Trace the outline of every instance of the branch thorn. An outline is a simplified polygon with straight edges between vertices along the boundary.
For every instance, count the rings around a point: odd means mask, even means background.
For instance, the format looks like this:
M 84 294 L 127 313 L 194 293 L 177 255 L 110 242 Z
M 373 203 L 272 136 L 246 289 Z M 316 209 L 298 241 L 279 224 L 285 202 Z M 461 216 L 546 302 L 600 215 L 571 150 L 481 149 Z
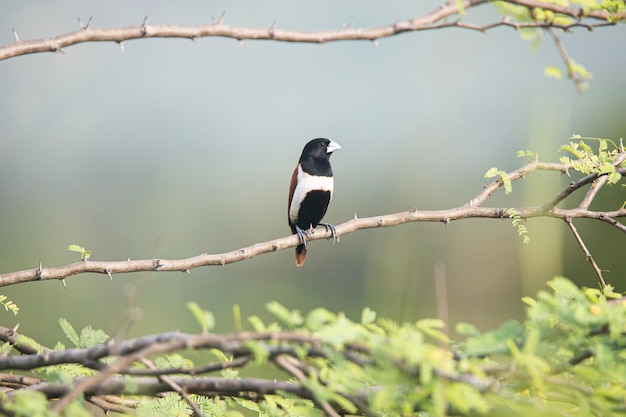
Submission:
M 270 39 L 272 39 L 274 38 L 274 34 L 277 22 L 275 19 L 274 21 L 268 30 L 268 35 Z
M 221 14 L 217 22 L 218 25 L 222 25 L 223 24 L 226 12 L 225 9 Z
M 88 30 L 93 16 L 90 16 L 86 24 L 83 23 L 80 17 L 78 17 L 78 21 L 81 29 L 84 30 Z
M 40 259 L 39 261 L 39 265 L 35 272 L 37 279 L 41 280 L 42 278 L 42 263 Z
M 19 42 L 19 37 L 17 33 L 15 28 L 13 26 L 12 30 L 14 39 L 15 39 L 15 42 Z
M 142 23 L 142 33 L 144 36 L 147 32 L 147 25 L 148 15 L 146 14 Z
M 64 288 L 65 289 L 67 288 L 66 284 L 65 279 L 63 279 L 61 280 Z
M 107 274 L 110 280 L 112 281 L 112 275 L 110 269 L 106 268 L 108 269 L 105 269 L 105 271 Z
M 118 41 L 120 49 L 121 53 L 122 53 L 126 52 L 124 50 L 124 45 L 122 41 L 120 41 L 119 43 Z

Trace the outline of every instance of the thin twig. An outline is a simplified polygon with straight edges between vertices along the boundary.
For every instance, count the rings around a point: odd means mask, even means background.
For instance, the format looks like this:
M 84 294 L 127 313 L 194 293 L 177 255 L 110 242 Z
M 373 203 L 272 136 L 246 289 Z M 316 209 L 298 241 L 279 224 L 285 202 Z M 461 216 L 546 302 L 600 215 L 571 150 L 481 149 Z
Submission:
M 585 84 L 581 76 L 574 71 L 573 63 L 567 52 L 562 44 L 561 40 L 552 27 L 546 29 L 551 36 L 560 55 L 567 69 L 567 73 L 569 78 L 573 81 L 578 91 L 578 92 L 582 93 L 585 88 Z
M 132 408 L 136 408 L 139 401 L 134 400 L 134 407 L 129 407 L 128 405 L 107 401 L 107 398 L 111 398 L 113 396 L 89 396 L 86 400 L 104 411 L 104 413 L 108 415 L 109 412 L 114 412 L 118 413 L 127 414 L 131 413 Z
M 601 285 L 604 290 L 607 286 L 603 277 L 602 271 L 597 264 L 593 258 L 590 252 L 587 248 L 584 242 L 573 223 L 571 218 L 566 218 L 565 221 L 572 232 L 578 244 L 583 251 L 587 260 L 589 261 L 597 275 Z

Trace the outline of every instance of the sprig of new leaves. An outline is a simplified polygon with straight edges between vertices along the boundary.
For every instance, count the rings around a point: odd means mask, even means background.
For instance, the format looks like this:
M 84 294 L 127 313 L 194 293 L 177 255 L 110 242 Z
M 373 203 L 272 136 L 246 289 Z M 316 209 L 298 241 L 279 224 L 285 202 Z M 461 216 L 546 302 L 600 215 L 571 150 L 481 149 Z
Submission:
M 503 215 L 512 219 L 512 226 L 517 229 L 518 234 L 523 240 L 524 244 L 530 244 L 530 238 L 527 227 L 524 223 L 524 220 L 517 211 L 511 208 L 509 208 L 504 210 Z M 485 173 L 485 178 L 499 177 L 499 178 L 503 185 L 506 196 L 512 192 L 512 182 L 507 172 L 496 167 L 493 167 Z M 524 151 L 519 151 L 517 156 L 524 156 L 535 155 Z
M 617 184 L 621 179 L 620 164 L 616 164 L 616 158 L 624 148 L 621 139 L 619 145 L 610 139 L 583 137 L 579 135 L 573 135 L 568 143 L 561 146 L 558 151 L 567 151 L 573 158 L 569 156 L 561 156 L 559 160 L 567 169 L 576 171 L 585 175 L 595 174 L 599 176 L 607 176 L 607 181 L 609 185 Z M 504 210 L 504 215 L 512 219 L 512 224 L 516 229 L 524 244 L 528 244 L 530 240 L 528 229 L 524 223 L 525 221 L 516 210 L 509 208 Z M 498 177 L 507 195 L 512 192 L 512 181 L 507 172 L 496 167 L 492 167 L 485 173 L 485 178 Z M 539 156 L 534 152 L 521 150 L 517 152 L 517 156 L 537 160 Z M 584 141 L 595 141 L 599 144 L 596 151 Z
M 574 135 L 567 144 L 562 145 L 558 151 L 565 151 L 574 156 L 575 160 L 568 156 L 563 156 L 559 158 L 560 162 L 583 174 L 595 174 L 608 176 L 608 184 L 616 184 L 623 177 L 614 164 L 619 149 L 623 149 L 623 144 L 617 145 L 612 140 L 599 138 L 583 138 L 578 135 Z M 597 153 L 584 141 L 597 141 L 598 145 L 598 149 Z M 613 146 L 609 150 L 609 144 Z
M 15 315 L 17 315 L 19 311 L 19 307 L 12 301 L 7 299 L 9 298 L 5 295 L 0 295 L 0 304 L 4 307 L 6 311 L 10 311 L 11 312 Z
M 67 249 L 67 250 L 79 253 L 82 261 L 85 261 L 89 259 L 91 255 L 91 250 L 88 250 L 81 246 L 76 244 L 70 244 Z

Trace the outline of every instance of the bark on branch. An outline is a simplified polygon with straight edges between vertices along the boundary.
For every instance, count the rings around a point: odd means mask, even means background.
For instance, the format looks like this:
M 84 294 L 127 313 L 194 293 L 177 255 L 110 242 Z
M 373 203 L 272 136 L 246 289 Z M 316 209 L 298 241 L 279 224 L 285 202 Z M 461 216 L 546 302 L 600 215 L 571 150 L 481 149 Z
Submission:
M 501 26 L 511 27 L 515 29 L 526 27 L 571 29 L 577 27 L 582 27 L 592 31 L 595 27 L 610 26 L 626 18 L 626 12 L 611 13 L 605 10 L 594 10 L 584 11 L 580 8 L 563 6 L 534 0 L 507 0 L 506 2 L 527 8 L 531 13 L 535 9 L 541 9 L 573 18 L 572 23 L 564 25 L 550 21 L 512 22 L 507 19 L 484 25 L 469 24 L 461 21 L 457 1 L 452 0 L 445 3 L 435 10 L 425 15 L 374 28 L 358 28 L 346 27 L 339 29 L 309 32 L 277 28 L 275 25 L 259 28 L 236 26 L 224 24 L 223 16 L 216 22 L 207 25 L 189 26 L 148 24 L 147 18 L 139 25 L 120 28 L 91 28 L 91 19 L 86 25 L 81 22 L 78 30 L 49 38 L 34 40 L 20 40 L 14 28 L 15 42 L 0 47 L 0 60 L 28 54 L 44 52 L 59 52 L 69 46 L 89 42 L 116 42 L 120 44 L 124 41 L 147 38 L 178 38 L 195 40 L 204 37 L 222 37 L 240 40 L 269 40 L 286 42 L 319 43 L 353 40 L 363 40 L 372 41 L 409 32 L 455 27 L 484 31 Z M 462 0 L 462 6 L 465 10 L 490 2 L 487 0 Z M 458 20 L 448 21 L 452 16 L 457 16 Z
M 359 230 L 384 227 L 391 227 L 410 222 L 440 222 L 447 224 L 455 220 L 474 218 L 491 218 L 504 219 L 516 217 L 527 219 L 537 217 L 548 217 L 561 219 L 566 221 L 577 218 L 595 219 L 609 224 L 626 234 L 626 226 L 617 220 L 626 216 L 626 208 L 622 207 L 611 211 L 595 211 L 589 209 L 589 205 L 599 190 L 606 182 L 606 176 L 594 173 L 572 181 L 551 199 L 539 206 L 521 207 L 483 207 L 482 205 L 490 196 L 504 185 L 502 179 L 497 179 L 486 186 L 478 195 L 462 206 L 443 210 L 419 210 L 415 208 L 397 213 L 364 218 L 355 218 L 336 226 L 337 236 L 344 236 Z M 86 273 L 96 273 L 107 274 L 110 278 L 114 274 L 148 271 L 177 271 L 189 273 L 191 269 L 204 266 L 217 265 L 221 266 L 249 259 L 259 255 L 294 247 L 300 242 L 295 234 L 287 237 L 275 239 L 219 254 L 210 254 L 206 253 L 186 259 L 153 259 L 118 261 L 99 261 L 85 260 L 58 267 L 44 267 L 40 265 L 33 269 L 0 274 L 0 287 L 31 281 L 48 280 L 61 280 L 74 275 Z M 545 163 L 535 160 L 506 175 L 513 182 L 536 170 L 556 171 L 567 174 L 571 166 L 557 163 Z M 577 207 L 569 209 L 558 208 L 559 204 L 577 190 L 592 184 L 583 200 Z M 331 232 L 320 228 L 309 235 L 309 241 L 330 238 Z M 621 150 L 614 162 L 617 172 L 625 174 L 626 170 L 620 166 L 626 159 L 626 152 Z

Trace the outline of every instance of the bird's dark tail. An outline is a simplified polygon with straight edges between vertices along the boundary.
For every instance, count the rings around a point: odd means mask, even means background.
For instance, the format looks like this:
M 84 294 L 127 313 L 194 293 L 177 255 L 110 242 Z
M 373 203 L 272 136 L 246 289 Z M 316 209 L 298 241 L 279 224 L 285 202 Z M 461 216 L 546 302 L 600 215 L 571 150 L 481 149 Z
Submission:
M 305 245 L 298 245 L 295 250 L 295 262 L 298 267 L 300 267 L 304 264 L 306 257 L 307 250 Z

